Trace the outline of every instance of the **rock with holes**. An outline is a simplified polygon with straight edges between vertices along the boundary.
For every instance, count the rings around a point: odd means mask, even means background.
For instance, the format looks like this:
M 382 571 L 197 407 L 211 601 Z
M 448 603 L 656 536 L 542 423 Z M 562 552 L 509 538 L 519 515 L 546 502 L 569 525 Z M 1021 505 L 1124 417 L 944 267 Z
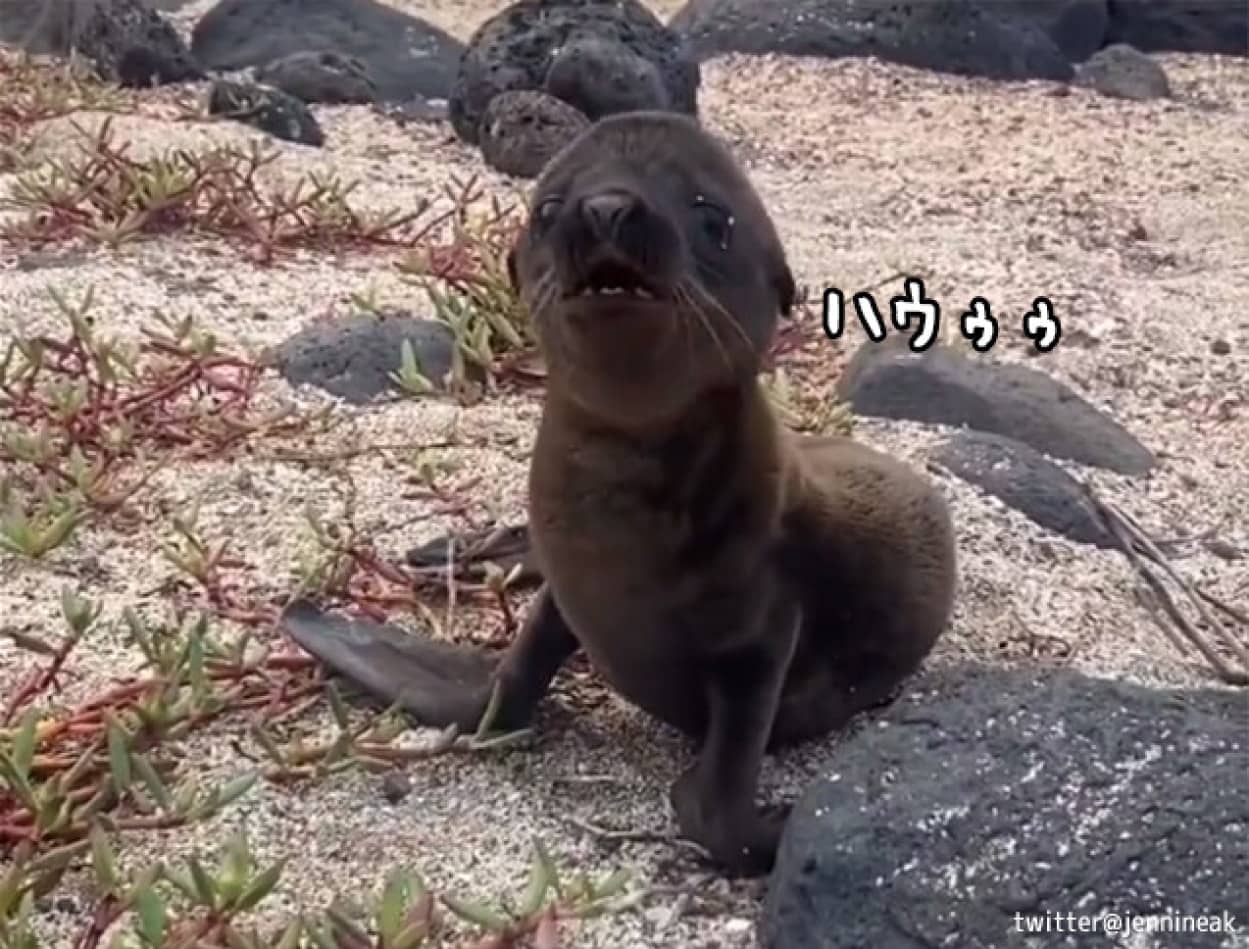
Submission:
M 679 37 L 660 22 L 639 0 L 519 0 L 482 24 L 469 41 L 449 103 L 450 118 L 457 135 L 466 142 L 477 144 L 479 126 L 490 101 L 502 92 L 558 89 L 560 97 L 583 113 L 597 117 L 607 112 L 659 106 L 696 115 L 700 71 Z M 592 75 L 593 69 L 606 69 L 605 76 Z M 551 87 L 547 79 L 554 69 Z
M 1149 473 L 1155 463 L 1152 453 L 1119 424 L 1062 383 L 1034 368 L 998 362 L 988 357 L 969 356 L 949 346 L 935 345 L 923 353 L 914 353 L 906 345 L 867 342 L 855 353 L 837 384 L 838 393 L 858 414 L 956 426 L 1012 437 L 1047 455 L 1132 475 Z
M 1110 20 L 1107 40 L 1111 43 L 1124 43 L 1146 52 L 1175 51 L 1249 55 L 1249 4 L 1241 0 L 1110 0 Z
M 479 146 L 486 164 L 505 174 L 523 178 L 535 178 L 551 158 L 590 124 L 585 115 L 567 103 L 541 92 L 518 91 L 497 95 L 486 109 L 479 131 Z
M 892 705 L 861 723 L 839 746 L 829 768 L 809 786 L 788 821 L 766 900 L 758 941 L 766 949 L 847 949 L 951 946 L 961 949 L 1032 949 L 1041 945 L 1099 949 L 1109 945 L 1103 932 L 1042 930 L 1046 912 L 1098 917 L 1104 913 L 1205 917 L 1201 930 L 1157 930 L 1158 941 L 1115 944 L 1217 949 L 1241 944 L 1249 930 L 1249 847 L 1245 846 L 1249 809 L 1244 777 L 1249 774 L 1249 709 L 1243 692 L 1220 689 L 1158 690 L 1087 677 L 1063 668 L 1006 669 L 966 666 L 922 672 Z M 1228 936 L 1229 915 L 1242 940 Z
M 1078 542 L 1105 548 L 1116 548 L 1118 544 L 1101 519 L 1081 485 L 1062 468 L 1031 447 L 1012 438 L 972 431 L 958 433 L 934 449 L 932 460 L 960 478 L 976 486 L 1022 513 L 1040 526 Z
M 693 0 L 670 21 L 700 58 L 725 52 L 772 53 L 825 57 L 874 56 L 904 65 L 950 73 L 1005 79 L 1037 78 L 1069 81 L 1073 74 L 1071 63 L 1059 44 L 1045 29 L 1051 18 L 1067 43 L 1077 29 L 1096 30 L 1097 10 L 1090 6 L 1083 18 L 1072 0 L 930 0 L 923 2 L 897 2 L 893 0 Z M 1062 19 L 1070 8 L 1070 20 Z
M 425 21 L 406 14 L 378 0 L 221 0 L 194 26 L 192 48 L 203 64 L 222 71 L 260 67 L 293 54 L 329 52 L 363 63 L 382 101 L 404 102 L 419 97 L 430 99 L 447 98 L 463 47 L 453 36 Z
M 364 63 L 357 59 L 330 51 L 304 51 L 280 58 L 256 70 L 256 78 L 261 82 L 279 89 L 307 103 L 373 103 L 377 97 L 377 88 Z
M 312 385 L 354 404 L 364 404 L 389 391 L 398 391 L 390 375 L 401 370 L 404 342 L 410 343 L 420 373 L 435 387 L 440 387 L 443 379 L 451 369 L 454 338 L 450 329 L 443 323 L 413 317 L 401 311 L 387 310 L 373 314 L 361 314 L 315 321 L 267 353 L 266 359 L 293 386 Z
M 1114 44 L 1099 51 L 1077 69 L 1077 84 L 1091 88 L 1108 97 L 1142 100 L 1170 97 L 1171 93 L 1168 77 L 1162 66 L 1147 54 L 1124 44 Z
M 60 55 L 76 52 L 91 62 L 104 79 L 128 86 L 141 87 L 201 79 L 203 71 L 173 26 L 142 0 L 5 0 L 0 9 L 0 41 L 20 46 L 34 53 Z
M 242 122 L 283 140 L 319 147 L 324 143 L 323 133 L 315 118 L 302 101 L 280 90 L 250 84 L 217 79 L 209 90 L 208 113 Z
M 545 92 L 567 103 L 576 103 L 576 107 L 593 121 L 610 114 L 633 110 L 667 110 L 671 103 L 658 67 L 653 62 L 633 52 L 621 43 L 595 36 L 587 36 L 570 40 L 553 56 L 545 80 Z

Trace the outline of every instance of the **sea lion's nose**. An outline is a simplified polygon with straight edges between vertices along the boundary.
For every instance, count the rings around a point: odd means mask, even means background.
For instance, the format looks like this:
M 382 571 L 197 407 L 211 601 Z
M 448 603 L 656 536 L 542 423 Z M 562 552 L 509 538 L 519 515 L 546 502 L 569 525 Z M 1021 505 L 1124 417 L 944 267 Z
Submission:
M 584 221 L 595 234 L 603 238 L 618 238 L 622 223 L 638 205 L 637 199 L 625 191 L 613 190 L 598 193 L 584 197 L 580 203 L 580 211 Z

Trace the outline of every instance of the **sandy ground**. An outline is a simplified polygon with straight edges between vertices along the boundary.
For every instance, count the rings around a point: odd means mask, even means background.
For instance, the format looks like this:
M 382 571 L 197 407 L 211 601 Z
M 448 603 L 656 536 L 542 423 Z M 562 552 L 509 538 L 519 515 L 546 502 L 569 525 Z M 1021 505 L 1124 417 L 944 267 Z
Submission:
M 942 77 L 878 63 L 723 58 L 704 67 L 704 119 L 737 147 L 777 221 L 800 283 L 852 292 L 900 272 L 920 276 L 949 314 L 983 294 L 1004 324 L 998 358 L 1039 364 L 1112 413 L 1164 459 L 1149 480 L 1077 471 L 1163 539 L 1209 532 L 1249 549 L 1249 62 L 1166 55 L 1177 98 L 1165 103 L 1126 103 L 1044 83 L 999 84 Z M 409 769 L 413 793 L 398 806 L 384 802 L 377 776 L 350 771 L 296 792 L 262 785 L 218 820 L 189 831 L 139 837 L 127 851 L 127 863 L 214 845 L 231 828 L 246 826 L 261 858 L 291 854 L 278 908 L 324 906 L 334 895 L 364 896 L 397 864 L 419 869 L 436 886 L 481 896 L 523 884 L 530 838 L 541 835 L 558 857 L 599 873 L 625 862 L 655 891 L 637 912 L 587 923 L 569 944 L 588 947 L 726 947 L 751 945 L 760 882 L 727 883 L 670 842 L 607 844 L 583 825 L 671 833 L 663 790 L 691 753 L 686 743 L 610 697 L 590 712 L 556 715 L 536 749 L 500 757 L 443 757 Z M 971 657 L 994 663 L 1064 661 L 1090 673 L 1153 683 L 1209 685 L 1206 669 L 1175 654 L 1131 595 L 1135 577 L 1122 557 L 1065 542 L 958 481 L 940 481 L 957 519 L 963 583 L 954 623 L 932 662 Z M 169 238 L 124 247 L 29 255 L 3 248 L 0 334 L 56 327 L 49 287 L 77 295 L 92 284 L 100 330 L 133 335 L 156 307 L 192 315 L 230 348 L 259 352 L 323 314 L 347 312 L 349 294 L 374 288 L 381 302 L 425 312 L 429 303 L 380 257 L 301 254 L 270 269 L 253 266 L 229 244 Z M 304 546 L 304 504 L 342 510 L 335 481 L 263 456 L 163 471 L 152 494 L 173 507 L 201 498 L 201 524 L 281 586 Z M 526 189 L 493 173 L 443 125 L 397 126 L 362 107 L 317 108 L 329 141 L 324 151 L 281 144 L 283 172 L 327 167 L 362 182 L 360 194 L 369 205 L 407 207 L 471 171 L 504 197 Z M 522 516 L 525 466 L 538 408 L 535 398 L 513 396 L 465 409 L 443 401 L 403 401 L 349 412 L 355 440 L 418 447 L 456 430 L 467 447 L 442 453 L 460 464 L 448 487 L 484 475 L 471 492 L 478 518 Z M 157 610 L 172 568 L 153 553 L 170 536 L 163 526 L 127 532 L 94 527 L 48 565 L 32 567 L 0 555 L 0 615 L 6 625 L 34 631 L 57 628 L 56 589 L 69 580 L 104 602 L 108 622 L 127 604 Z M 365 525 L 407 524 L 430 508 L 396 495 L 409 461 L 393 453 L 360 457 L 349 465 Z M 135 152 L 260 137 L 241 125 L 178 125 L 149 117 L 121 117 L 113 125 Z M 85 645 L 66 684 L 69 702 L 136 664 L 108 628 Z M 768 760 L 764 792 L 794 796 L 814 775 L 837 768 L 832 740 Z M 1185 575 L 1231 601 L 1249 602 L 1249 560 L 1226 562 L 1195 546 L 1178 564 Z M 859 420 L 858 436 L 920 465 L 940 432 L 920 426 Z M 1033 357 L 1014 327 L 1039 293 L 1053 300 L 1066 331 L 1057 352 Z M 863 338 L 857 326 L 838 344 L 813 341 L 795 379 L 828 392 L 838 366 Z M 220 724 L 187 747 L 196 773 L 233 774 L 239 767 L 233 726 Z M 401 3 L 463 37 L 502 2 Z M 382 547 L 392 556 L 458 523 L 433 516 L 383 536 Z M 47 946 L 63 945 L 81 920 L 71 899 L 40 917 Z M 311 407 L 329 400 L 271 379 L 267 394 Z M 0 640 L 0 694 L 27 662 Z M 69 124 L 59 119 L 43 131 L 46 155 L 70 146 Z M 186 23 L 210 4 L 200 2 L 178 14 Z

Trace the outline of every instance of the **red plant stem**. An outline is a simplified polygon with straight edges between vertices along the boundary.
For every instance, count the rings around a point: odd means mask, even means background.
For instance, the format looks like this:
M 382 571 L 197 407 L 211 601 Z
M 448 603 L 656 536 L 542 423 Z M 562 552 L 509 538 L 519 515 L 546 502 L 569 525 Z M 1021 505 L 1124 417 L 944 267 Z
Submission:
M 76 942 L 74 949 L 98 949 L 103 936 L 113 924 L 124 912 L 124 906 L 112 896 L 106 896 L 97 902 L 87 926 Z
M 28 705 L 51 687 L 69 655 L 77 644 L 79 640 L 67 636 L 58 648 L 45 670 L 40 674 L 37 670 L 22 688 L 7 702 L 2 721 L 6 725 L 11 724 L 17 713 L 24 705 Z

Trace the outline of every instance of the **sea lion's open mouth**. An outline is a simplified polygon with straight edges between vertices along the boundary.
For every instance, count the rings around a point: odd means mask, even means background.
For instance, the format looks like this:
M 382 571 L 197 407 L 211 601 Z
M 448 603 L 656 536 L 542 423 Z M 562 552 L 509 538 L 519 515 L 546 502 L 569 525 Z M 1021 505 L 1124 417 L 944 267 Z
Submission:
M 627 299 L 653 301 L 665 296 L 656 283 L 634 268 L 618 260 L 610 260 L 601 263 L 587 270 L 584 276 L 575 282 L 567 296 L 572 297 L 590 298 L 613 297 Z

